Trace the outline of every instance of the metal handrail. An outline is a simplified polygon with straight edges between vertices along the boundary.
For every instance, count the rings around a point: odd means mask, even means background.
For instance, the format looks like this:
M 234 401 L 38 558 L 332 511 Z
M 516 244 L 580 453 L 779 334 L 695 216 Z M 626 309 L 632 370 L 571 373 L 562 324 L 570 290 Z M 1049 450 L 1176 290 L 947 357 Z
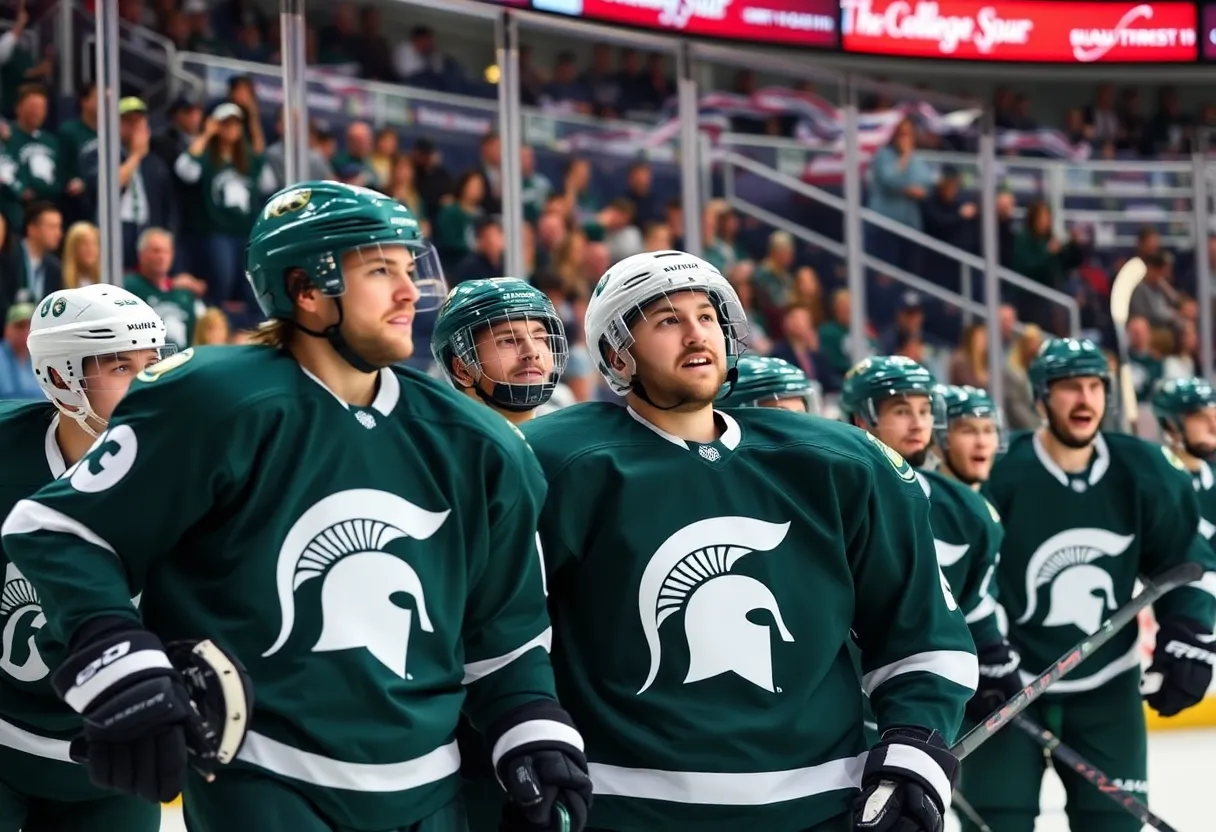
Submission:
M 847 211 L 847 203 L 843 198 L 775 170 L 747 157 L 731 152 L 719 154 L 719 159 L 726 164 L 737 167 L 808 198 L 840 211 Z M 860 214 L 863 220 L 942 255 L 979 270 L 981 274 L 986 270 L 983 258 L 936 239 L 866 208 L 862 208 Z M 998 272 L 999 279 L 1063 307 L 1068 311 L 1070 331 L 1075 334 L 1081 332 L 1080 309 L 1075 299 L 1064 293 L 1042 285 L 1005 267 L 999 267 Z M 728 200 L 733 197 L 733 190 L 730 186 L 731 178 L 728 171 L 724 178 L 728 186 Z

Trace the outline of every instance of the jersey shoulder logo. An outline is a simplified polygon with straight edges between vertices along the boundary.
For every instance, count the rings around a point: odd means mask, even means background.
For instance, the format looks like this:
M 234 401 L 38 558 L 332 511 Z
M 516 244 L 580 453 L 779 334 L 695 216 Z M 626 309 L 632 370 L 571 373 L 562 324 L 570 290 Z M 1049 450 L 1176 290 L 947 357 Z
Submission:
M 873 434 L 866 431 L 863 435 L 879 449 L 901 478 L 906 481 L 911 482 L 916 479 L 916 472 L 899 453 Z
M 15 680 L 28 683 L 40 681 L 48 675 L 49 671 L 36 646 L 36 634 L 46 623 L 37 591 L 14 564 L 8 563 L 5 570 L 3 591 L 0 595 L 0 622 L 2 637 L 0 655 L 0 670 Z
M 1169 464 L 1180 471 L 1187 472 L 1186 466 L 1176 454 L 1169 448 L 1163 445 L 1159 447 L 1164 457 Z
M 137 379 L 148 384 L 156 381 L 167 373 L 182 366 L 191 360 L 195 355 L 195 348 L 189 348 L 183 351 L 175 353 L 147 367 L 137 375 Z
M 318 652 L 366 649 L 373 657 L 400 678 L 407 679 L 407 654 L 416 611 L 418 625 L 424 633 L 435 632 L 419 574 L 402 557 L 389 551 L 398 540 L 427 540 L 441 528 L 451 511 L 429 512 L 394 494 L 371 489 L 353 489 L 332 494 L 313 505 L 292 525 L 278 553 L 275 580 L 282 625 L 275 642 L 262 654 L 266 658 L 278 652 L 287 642 L 297 624 L 296 591 L 314 579 L 320 579 L 321 631 L 311 651 Z M 412 597 L 415 611 L 400 606 L 391 598 L 399 593 Z
M 642 694 L 656 681 L 662 660 L 659 628 L 672 615 L 682 610 L 690 660 L 684 684 L 708 679 L 731 672 L 769 692 L 777 691 L 773 681 L 771 632 L 769 626 L 752 623 L 746 616 L 755 609 L 769 610 L 782 641 L 793 642 L 771 589 L 757 579 L 731 572 L 741 558 L 758 551 L 770 551 L 778 547 L 788 534 L 790 523 L 778 524 L 745 517 L 714 517 L 686 525 L 667 538 L 648 561 L 638 588 L 639 617 L 650 655 L 649 675 L 637 693 Z
M 1032 620 L 1038 611 L 1039 593 L 1045 586 L 1049 592 L 1048 608 L 1040 627 L 1074 625 L 1088 635 L 1096 633 L 1109 612 L 1117 608 L 1112 575 L 1093 562 L 1102 558 L 1118 556 L 1125 552 L 1134 540 L 1135 535 L 1120 535 L 1101 528 L 1074 528 L 1057 533 L 1042 543 L 1031 556 L 1026 571 L 1026 610 L 1015 623 L 1024 624 Z

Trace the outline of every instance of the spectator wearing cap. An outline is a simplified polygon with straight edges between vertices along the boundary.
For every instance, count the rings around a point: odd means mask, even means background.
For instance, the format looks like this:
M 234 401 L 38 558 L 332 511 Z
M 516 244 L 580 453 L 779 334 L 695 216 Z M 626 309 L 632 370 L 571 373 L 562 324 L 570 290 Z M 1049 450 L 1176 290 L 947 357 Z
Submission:
M 256 320 L 256 299 L 248 282 L 244 277 L 246 240 L 263 201 L 255 188 L 263 162 L 264 143 L 255 113 L 250 125 L 252 141 L 246 141 L 244 133 L 244 111 L 234 102 L 224 102 L 214 109 L 202 132 L 177 159 L 174 170 L 183 182 L 199 185 L 203 204 L 202 227 L 196 231 L 191 242 L 191 271 L 207 283 L 207 300 L 209 305 L 222 307 L 242 323 Z
M 285 165 L 286 155 L 284 114 L 281 108 L 276 119 L 276 133 L 278 140 L 267 148 L 262 169 L 258 179 L 258 187 L 263 197 L 268 197 L 288 184 Z M 312 180 L 331 180 L 336 177 L 332 166 L 320 150 L 321 138 L 316 122 L 309 124 L 309 145 L 307 179 Z
M 123 263 L 126 268 L 133 267 L 137 260 L 137 239 L 144 229 L 151 227 L 174 228 L 174 182 L 169 170 L 162 160 L 151 152 L 151 135 L 148 120 L 148 109 L 144 101 L 136 97 L 126 97 L 119 101 L 120 131 L 120 165 L 118 170 L 119 206 L 123 237 Z M 99 158 L 95 148 L 81 159 L 81 167 L 95 212 L 98 201 Z
M 0 347 L 0 400 L 38 400 L 44 397 L 34 374 L 27 343 L 30 329 L 30 322 L 36 310 L 35 304 L 25 301 L 12 305 L 5 315 L 4 337 Z
M 11 135 L 7 143 L 8 154 L 17 164 L 16 176 L 23 186 L 22 202 L 44 201 L 57 202 L 63 194 L 63 185 L 59 142 L 55 134 L 43 129 L 48 113 L 48 92 L 40 85 L 27 85 L 20 88 L 17 95 L 15 119 L 11 126 Z
M 65 219 L 69 223 L 90 216 L 90 206 L 86 194 L 87 187 L 81 171 L 82 157 L 88 153 L 95 152 L 97 141 L 97 91 L 95 83 L 88 83 L 81 88 L 77 96 L 78 116 L 61 123 L 58 132 L 61 162 L 61 175 L 65 182 L 65 191 L 68 198 L 64 201 Z
M 63 235 L 63 220 L 59 210 L 53 203 L 39 202 L 30 205 L 26 210 L 22 227 L 22 239 L 11 250 L 0 267 L 0 307 L 6 308 L 21 298 L 36 303 L 49 294 L 62 288 L 62 269 L 56 253 L 59 249 Z
M 479 219 L 474 226 L 475 241 L 473 249 L 466 257 L 461 260 L 452 274 L 451 281 L 453 286 L 466 281 L 500 276 L 504 275 L 504 261 L 505 240 L 500 218 L 496 216 L 487 216 Z

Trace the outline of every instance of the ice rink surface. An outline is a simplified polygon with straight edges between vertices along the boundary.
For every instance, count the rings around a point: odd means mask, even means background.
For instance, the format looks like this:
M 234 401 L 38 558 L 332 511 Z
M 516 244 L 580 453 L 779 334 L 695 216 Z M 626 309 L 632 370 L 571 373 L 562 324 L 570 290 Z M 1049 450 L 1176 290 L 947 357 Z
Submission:
M 1210 790 L 1216 788 L 1212 775 L 1216 770 L 1216 729 L 1156 732 L 1150 735 L 1150 807 L 1179 832 L 1209 832 L 1215 827 Z M 1043 811 L 1035 832 L 1069 832 L 1064 813 L 1064 792 L 1054 774 L 1049 773 L 1043 788 Z M 185 832 L 179 808 L 166 809 L 162 832 Z M 947 826 L 948 832 L 957 832 L 958 826 L 953 820 Z

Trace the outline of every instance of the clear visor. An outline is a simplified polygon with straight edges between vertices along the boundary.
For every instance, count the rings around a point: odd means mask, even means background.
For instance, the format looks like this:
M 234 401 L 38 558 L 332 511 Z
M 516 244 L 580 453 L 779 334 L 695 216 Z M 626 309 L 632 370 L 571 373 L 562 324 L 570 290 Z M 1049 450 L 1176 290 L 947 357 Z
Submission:
M 939 393 L 922 390 L 903 390 L 890 393 L 887 397 L 879 399 L 870 399 L 865 402 L 866 417 L 871 425 L 876 425 L 878 421 L 880 403 L 896 399 L 902 399 L 916 405 L 918 399 L 928 399 L 930 407 L 927 418 L 931 418 L 930 429 L 934 431 L 943 430 L 947 427 L 947 408 L 945 400 Z
M 523 388 L 556 384 L 564 371 L 569 355 L 567 338 L 550 318 L 525 314 L 509 314 L 495 320 L 491 325 L 481 327 L 458 340 L 469 345 L 456 356 L 469 370 L 475 382 L 487 381 L 491 384 Z
M 85 357 L 80 362 L 80 375 L 78 379 L 85 394 L 125 392 L 134 378 L 178 350 L 173 344 L 157 348 L 137 349 L 128 351 L 104 353 Z
M 732 297 L 710 292 L 702 288 L 694 288 L 675 291 L 666 291 L 622 313 L 622 321 L 631 329 L 642 323 L 658 323 L 670 320 L 677 323 L 683 322 L 686 318 L 699 318 L 706 316 L 713 319 L 723 329 L 726 341 L 727 355 L 738 355 L 742 353 L 749 330 L 746 313 L 741 305 Z M 620 351 L 632 344 L 633 338 L 629 332 L 617 332 L 612 327 L 607 334 L 610 346 Z
M 381 276 L 398 279 L 408 278 L 416 294 L 414 305 L 416 312 L 425 312 L 437 310 L 447 297 L 448 290 L 437 251 L 429 242 L 406 243 L 374 243 L 345 251 L 342 256 L 343 275 L 353 268 L 366 277 Z
M 798 412 L 802 412 L 817 416 L 822 416 L 822 405 L 819 393 L 814 389 L 809 389 L 805 391 L 766 395 L 752 403 L 752 406 L 784 409 Z

